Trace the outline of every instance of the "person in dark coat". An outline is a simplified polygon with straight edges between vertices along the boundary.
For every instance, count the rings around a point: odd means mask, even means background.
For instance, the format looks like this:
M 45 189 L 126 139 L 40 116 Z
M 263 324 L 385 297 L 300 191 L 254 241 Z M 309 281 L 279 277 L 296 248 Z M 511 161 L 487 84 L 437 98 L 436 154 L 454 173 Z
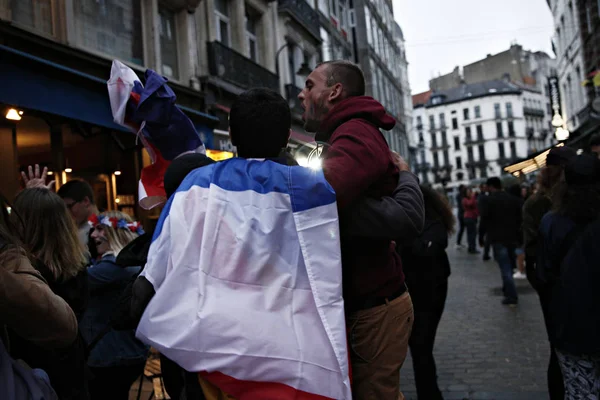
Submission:
M 542 219 L 552 208 L 552 202 L 551 195 L 553 190 L 563 177 L 565 164 L 577 154 L 573 149 L 566 147 L 554 147 L 547 156 L 546 165 L 538 176 L 538 191 L 527 199 L 523 207 L 523 225 L 524 247 L 526 259 L 526 274 L 529 281 L 538 294 L 548 334 L 548 313 L 549 295 L 539 281 L 536 270 L 537 259 L 540 253 L 539 236 L 539 230 Z M 562 375 L 554 347 L 550 342 L 550 358 L 547 373 L 548 389 L 551 400 L 564 400 L 564 387 Z
M 74 312 L 79 323 L 87 307 L 89 296 L 86 267 L 87 257 L 83 244 L 79 240 L 76 227 L 63 200 L 56 194 L 45 188 L 37 187 L 23 190 L 16 197 L 13 208 L 15 212 L 11 217 L 23 245 L 33 257 L 32 264 L 48 283 L 53 292 L 65 300 Z M 15 332 L 10 332 L 10 352 L 13 357 L 22 359 L 33 368 L 41 368 L 48 373 L 50 380 L 60 399 L 69 400 L 88 399 L 88 392 L 85 345 L 80 332 L 74 343 L 63 349 L 47 350 Z
M 413 364 L 417 393 L 419 400 L 441 400 L 442 396 L 437 384 L 436 367 L 433 352 L 436 333 L 444 308 L 448 290 L 448 278 L 450 274 L 450 265 L 446 250 L 448 243 L 448 236 L 454 229 L 455 221 L 452 211 L 446 200 L 430 187 L 421 185 L 425 207 L 425 224 L 421 235 L 415 239 L 409 244 L 401 248 L 401 255 L 406 276 L 407 285 L 413 299 L 414 311 L 414 320 L 412 332 L 409 343 Z
M 481 211 L 482 220 L 486 227 L 489 240 L 493 250 L 495 260 L 498 264 L 502 276 L 504 298 L 501 304 L 515 307 L 518 303 L 518 296 L 513 277 L 513 271 L 516 267 L 516 249 L 522 246 L 520 235 L 523 202 L 520 197 L 513 196 L 502 190 L 502 182 L 498 177 L 488 178 L 487 184 L 490 194 Z
M 462 247 L 461 242 L 462 242 L 462 238 L 466 228 L 464 218 L 464 210 L 462 201 L 466 194 L 467 189 L 465 185 L 460 185 L 458 189 L 458 193 L 456 196 L 457 213 L 457 217 L 459 225 L 459 228 L 457 236 L 457 242 L 456 244 L 457 248 Z

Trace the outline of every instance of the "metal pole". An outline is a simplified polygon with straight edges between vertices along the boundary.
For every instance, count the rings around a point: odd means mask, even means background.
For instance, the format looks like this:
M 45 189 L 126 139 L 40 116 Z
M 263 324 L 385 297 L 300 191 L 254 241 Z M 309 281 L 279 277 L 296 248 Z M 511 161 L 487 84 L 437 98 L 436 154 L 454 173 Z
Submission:
M 279 78 L 279 63 L 278 59 L 280 54 L 283 49 L 287 48 L 290 44 L 291 43 L 287 42 L 277 50 L 275 55 L 276 73 Z

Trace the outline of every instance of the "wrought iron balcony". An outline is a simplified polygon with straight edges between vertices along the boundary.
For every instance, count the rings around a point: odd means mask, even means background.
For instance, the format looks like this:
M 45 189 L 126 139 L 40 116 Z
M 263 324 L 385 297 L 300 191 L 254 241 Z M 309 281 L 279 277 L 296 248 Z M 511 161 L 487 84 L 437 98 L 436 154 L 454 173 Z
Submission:
M 526 135 L 528 139 L 529 139 L 533 138 L 534 134 L 534 128 L 530 127 L 529 127 L 527 128 L 526 129 Z
M 537 117 L 544 117 L 545 113 L 544 110 L 540 109 L 533 108 L 529 107 L 524 107 L 524 115 L 527 115 Z
M 277 75 L 241 54 L 217 41 L 208 43 L 209 73 L 243 88 L 260 87 L 265 87 L 279 92 L 279 81 Z
M 313 9 L 305 0 L 278 0 L 278 8 L 280 12 L 287 12 L 315 38 L 320 42 L 321 41 L 320 32 L 320 25 L 318 12 Z
M 431 168 L 431 167 L 430 163 L 424 162 L 420 163 L 417 163 L 415 164 L 416 172 L 426 172 L 430 170 Z
M 300 99 L 299 101 L 298 96 L 302 90 L 293 84 L 286 84 L 285 87 L 286 97 L 293 113 L 297 113 L 302 114 L 304 110 L 302 109 Z

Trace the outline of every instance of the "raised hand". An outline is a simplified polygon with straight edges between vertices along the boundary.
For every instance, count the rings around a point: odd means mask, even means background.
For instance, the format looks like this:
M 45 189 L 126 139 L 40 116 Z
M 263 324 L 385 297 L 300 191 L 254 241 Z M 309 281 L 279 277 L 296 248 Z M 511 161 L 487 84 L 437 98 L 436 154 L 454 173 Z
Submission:
M 35 174 L 31 164 L 28 168 L 28 177 L 25 172 L 21 172 L 22 177 L 26 188 L 34 188 L 38 187 L 47 189 L 52 190 L 55 186 L 55 181 L 53 180 L 46 184 L 46 179 L 48 171 L 47 167 L 44 167 L 42 172 L 40 175 L 40 168 L 37 163 L 35 166 Z

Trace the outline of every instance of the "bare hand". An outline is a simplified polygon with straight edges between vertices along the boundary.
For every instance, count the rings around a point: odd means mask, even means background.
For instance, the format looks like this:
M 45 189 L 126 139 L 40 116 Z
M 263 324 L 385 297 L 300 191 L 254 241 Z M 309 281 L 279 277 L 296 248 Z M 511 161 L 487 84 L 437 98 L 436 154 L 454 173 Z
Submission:
M 44 167 L 42 172 L 40 176 L 40 168 L 37 163 L 35 166 L 35 174 L 32 166 L 28 166 L 28 173 L 29 177 L 24 173 L 26 172 L 21 172 L 22 177 L 25 184 L 26 188 L 44 188 L 50 190 L 54 189 L 55 182 L 54 180 L 50 181 L 47 185 L 45 183 L 48 171 L 47 167 Z
M 392 152 L 392 159 L 397 168 L 401 171 L 410 171 L 410 168 L 408 164 L 404 159 L 404 158 L 397 153 L 396 152 Z

